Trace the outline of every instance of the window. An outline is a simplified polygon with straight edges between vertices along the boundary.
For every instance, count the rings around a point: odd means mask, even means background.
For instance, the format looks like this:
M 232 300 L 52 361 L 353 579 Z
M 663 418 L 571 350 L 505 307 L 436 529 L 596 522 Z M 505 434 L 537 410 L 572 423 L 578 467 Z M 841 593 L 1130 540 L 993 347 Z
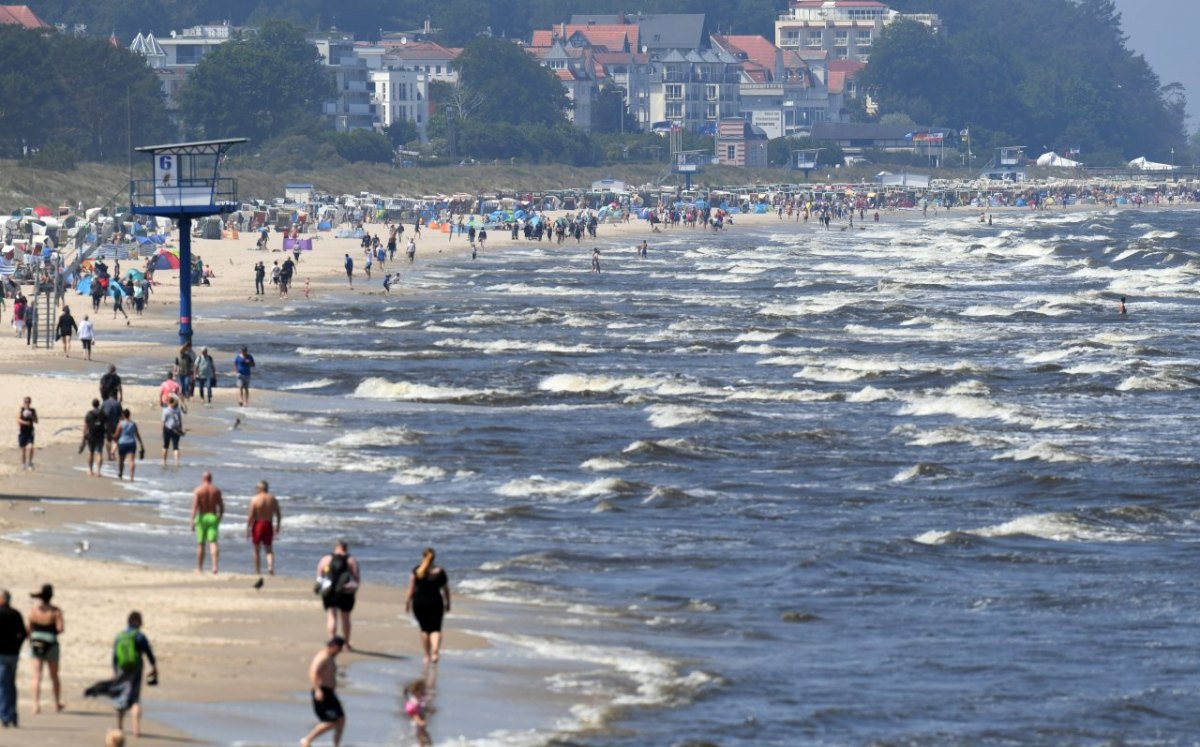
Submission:
M 835 46 L 841 47 L 848 46 L 849 42 L 849 31 L 837 30 L 839 31 L 835 31 Z
M 783 33 L 781 41 L 783 46 L 798 46 L 800 42 L 800 31 L 796 29 L 785 29 Z
M 848 50 L 844 47 L 835 49 L 834 57 L 839 60 L 843 60 L 848 59 Z
M 683 111 L 682 103 L 667 103 L 665 113 L 666 119 L 682 119 Z
M 665 95 L 668 100 L 682 100 L 682 85 L 676 84 L 670 84 L 665 87 Z
M 732 145 L 728 145 L 726 148 L 726 160 L 731 161 L 736 161 L 736 146 Z
M 711 103 L 706 105 L 706 119 L 710 120 L 714 120 L 718 118 L 718 105 Z
M 720 99 L 720 93 L 719 86 L 715 85 L 706 85 L 706 99 L 709 101 L 715 101 Z
M 856 34 L 856 44 L 860 47 L 868 47 L 872 45 L 873 36 L 873 32 L 869 30 L 858 30 Z
M 818 30 L 814 31 L 810 30 L 807 37 L 807 46 L 819 48 L 823 46 L 823 32 Z

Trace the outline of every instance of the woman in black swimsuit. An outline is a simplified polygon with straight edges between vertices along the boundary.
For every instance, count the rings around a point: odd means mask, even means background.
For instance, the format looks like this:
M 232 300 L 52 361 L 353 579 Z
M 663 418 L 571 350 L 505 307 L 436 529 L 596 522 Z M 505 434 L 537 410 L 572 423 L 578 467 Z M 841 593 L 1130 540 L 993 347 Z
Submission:
M 451 602 L 447 576 L 444 570 L 434 564 L 435 552 L 432 548 L 426 548 L 423 552 L 422 562 L 412 571 L 406 599 L 406 611 L 411 610 L 415 616 L 420 628 L 420 634 L 425 663 L 437 662 L 439 657 L 443 616 L 450 611 Z

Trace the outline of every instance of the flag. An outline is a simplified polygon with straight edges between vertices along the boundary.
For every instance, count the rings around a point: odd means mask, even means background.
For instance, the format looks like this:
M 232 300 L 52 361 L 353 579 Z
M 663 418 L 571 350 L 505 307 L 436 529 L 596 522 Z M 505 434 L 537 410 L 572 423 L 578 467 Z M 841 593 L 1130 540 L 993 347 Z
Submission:
M 960 131 L 959 135 L 962 137 L 970 137 L 969 128 L 965 128 Z
M 1080 154 L 1081 150 L 1079 146 L 1077 146 L 1072 148 L 1068 150 L 1068 155 L 1076 156 Z

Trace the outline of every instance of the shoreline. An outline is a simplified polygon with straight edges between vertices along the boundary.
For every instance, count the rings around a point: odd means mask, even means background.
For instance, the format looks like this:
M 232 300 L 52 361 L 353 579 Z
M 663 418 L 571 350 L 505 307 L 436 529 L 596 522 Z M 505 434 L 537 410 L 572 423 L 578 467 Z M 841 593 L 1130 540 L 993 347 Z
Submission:
M 73 714 L 67 717 L 28 715 L 28 663 L 21 667 L 22 725 L 48 747 L 81 743 L 108 728 L 107 702 L 87 704 L 70 694 L 91 681 L 107 675 L 105 653 L 128 610 L 140 604 L 147 617 L 146 631 L 163 661 L 163 686 L 145 691 L 147 730 L 170 738 L 139 743 L 163 744 L 185 738 L 154 719 L 167 700 L 186 711 L 188 704 L 219 704 L 270 692 L 269 702 L 296 710 L 295 694 L 302 690 L 304 668 L 323 636 L 323 620 L 306 580 L 280 576 L 261 594 L 249 588 L 254 576 L 224 571 L 217 581 L 183 571 L 52 553 L 9 541 L 0 563 L 0 576 L 13 592 L 16 605 L 24 614 L 26 595 L 44 581 L 54 582 L 68 619 L 63 656 L 65 697 Z M 148 381 L 174 358 L 174 345 L 149 337 L 173 338 L 174 288 L 168 279 L 158 290 L 146 315 L 127 327 L 98 324 L 95 362 L 63 357 L 60 350 L 30 350 L 7 329 L 0 330 L 0 355 L 35 374 L 0 373 L 0 383 L 16 397 L 29 392 L 41 417 L 36 472 L 20 473 L 12 454 L 0 464 L 4 484 L 0 530 L 4 537 L 87 522 L 103 515 L 107 520 L 147 521 L 146 512 L 128 504 L 136 497 L 107 478 L 93 479 L 79 470 L 78 429 L 104 364 L 111 359 L 128 378 L 126 401 L 134 408 L 151 456 L 157 456 L 156 391 Z M 216 286 L 195 289 L 197 339 L 202 341 L 207 324 L 239 324 L 238 332 L 256 336 L 273 332 L 269 319 L 239 320 L 222 312 L 245 303 L 303 303 L 303 272 L 311 267 L 316 302 L 324 303 L 348 291 L 340 281 L 342 253 L 356 256 L 357 240 L 323 238 L 301 264 L 291 301 L 247 295 L 240 289 L 253 288 L 252 263 L 281 253 L 253 251 L 246 239 L 194 241 L 193 249 L 217 270 Z M 397 625 L 400 589 L 370 581 L 368 587 L 389 599 L 364 598 L 355 613 L 356 635 L 366 629 L 368 650 L 390 651 L 412 663 L 416 647 L 410 624 Z M 627 241 L 631 254 L 635 241 L 707 236 L 701 229 L 666 229 L 655 235 L 639 220 L 626 225 L 602 225 L 597 240 L 562 244 L 562 252 L 578 252 L 579 272 L 587 272 L 589 248 Z M 220 436 L 227 410 L 194 407 L 186 420 L 185 454 L 205 456 L 205 443 Z M 470 600 L 450 619 L 445 672 L 460 653 L 486 650 L 486 642 L 462 632 L 457 617 L 471 606 Z M 417 274 L 429 255 L 470 262 L 466 238 L 456 236 L 441 247 L 435 239 L 418 243 Z M 738 215 L 729 231 L 786 227 L 799 231 L 823 229 L 766 215 Z M 222 385 L 216 397 L 226 406 L 232 396 L 228 361 L 233 350 L 215 352 Z M 977 220 L 978 209 L 958 208 L 924 220 L 931 222 Z M 245 544 L 236 541 L 224 559 L 226 568 L 245 565 Z M 263 640 L 246 637 L 245 630 L 282 631 L 252 655 L 245 652 Z M 923 219 L 918 211 L 883 214 L 881 223 Z M 269 390 L 255 390 L 255 407 L 269 406 L 278 395 Z M 1049 214 L 1111 210 L 1100 205 L 1040 211 Z M 355 295 L 382 295 L 377 274 L 369 291 L 356 284 Z M 487 252 L 501 252 L 511 239 L 489 240 Z M 401 303 L 413 290 L 402 282 L 392 295 Z M 159 469 L 150 458 L 138 469 L 144 477 Z M 216 656 L 221 677 L 202 677 Z M 168 539 L 187 555 L 185 536 Z M 88 299 L 73 295 L 68 303 L 83 309 Z M 126 363 L 151 360 L 163 364 L 137 363 L 141 370 L 126 370 Z M 397 264 L 406 278 L 411 271 L 403 258 Z M 36 568 L 45 578 L 28 578 L 28 568 Z M 237 535 L 241 517 L 230 516 Z M 1194 205 L 1142 209 L 1189 209 Z M 294 728 L 302 734 L 309 716 Z M 1023 209 L 1009 208 L 994 214 L 1010 214 Z M 240 635 L 224 629 L 239 624 Z M 41 506 L 44 513 L 21 511 Z M 352 727 L 356 709 L 350 700 Z M 257 377 L 269 381 L 269 370 Z

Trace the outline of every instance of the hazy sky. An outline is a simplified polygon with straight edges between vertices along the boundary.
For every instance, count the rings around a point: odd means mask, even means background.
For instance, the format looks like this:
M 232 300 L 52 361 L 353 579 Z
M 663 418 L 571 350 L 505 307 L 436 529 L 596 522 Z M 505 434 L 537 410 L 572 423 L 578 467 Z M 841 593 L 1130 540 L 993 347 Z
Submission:
M 1179 82 L 1187 88 L 1189 119 L 1188 129 L 1193 132 L 1200 124 L 1200 67 L 1197 63 L 1197 31 L 1200 27 L 1200 0 L 1116 0 L 1116 6 L 1121 13 L 1124 31 L 1129 38 L 1129 48 L 1144 55 L 1163 83 Z

